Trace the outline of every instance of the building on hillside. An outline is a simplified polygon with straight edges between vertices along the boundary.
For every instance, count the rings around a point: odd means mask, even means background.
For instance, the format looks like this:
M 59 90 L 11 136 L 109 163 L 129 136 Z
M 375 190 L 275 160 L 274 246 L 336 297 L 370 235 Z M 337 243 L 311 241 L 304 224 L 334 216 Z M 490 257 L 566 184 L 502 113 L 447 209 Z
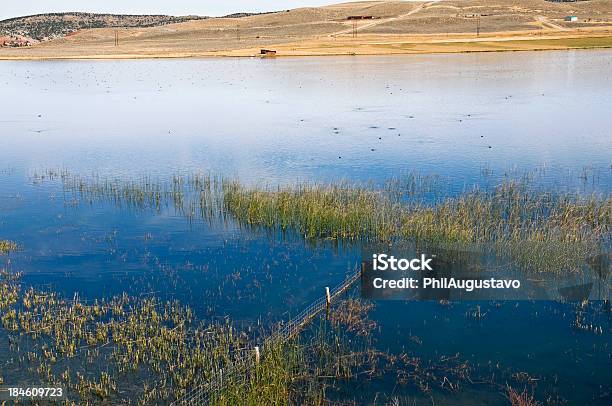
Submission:
M 571 15 L 573 16 L 566 16 L 565 19 L 566 22 L 574 22 L 578 21 L 578 18 L 579 17 Z
M 348 16 L 347 19 L 350 20 L 369 20 L 374 19 L 374 16 L 366 15 L 356 15 L 352 16 Z

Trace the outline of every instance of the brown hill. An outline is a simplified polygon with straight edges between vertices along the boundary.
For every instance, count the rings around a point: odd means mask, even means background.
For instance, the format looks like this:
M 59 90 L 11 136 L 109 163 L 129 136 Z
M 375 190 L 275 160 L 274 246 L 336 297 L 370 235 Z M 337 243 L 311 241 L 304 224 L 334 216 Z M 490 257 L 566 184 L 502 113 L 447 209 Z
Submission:
M 129 15 L 85 13 L 48 13 L 8 19 L 0 21 L 0 35 L 11 37 L 26 37 L 38 41 L 42 41 L 57 38 L 83 29 L 117 27 L 143 28 L 202 19 L 206 17 L 192 16 L 177 17 L 162 15 Z

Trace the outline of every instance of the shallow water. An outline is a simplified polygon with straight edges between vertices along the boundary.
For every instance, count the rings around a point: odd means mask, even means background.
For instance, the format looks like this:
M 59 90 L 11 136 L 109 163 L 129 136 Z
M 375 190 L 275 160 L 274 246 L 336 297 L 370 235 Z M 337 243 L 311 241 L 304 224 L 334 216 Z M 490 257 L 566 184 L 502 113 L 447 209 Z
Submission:
M 159 211 L 135 209 L 105 201 L 87 201 L 65 190 L 59 179 L 36 182 L 37 174 L 62 169 L 78 175 L 131 180 L 146 177 L 165 182 L 175 174 L 210 173 L 260 185 L 291 184 L 304 181 L 384 182 L 411 172 L 439 175 L 445 182 L 445 194 L 454 195 L 475 185 L 490 186 L 505 178 L 534 172 L 545 188 L 609 195 L 612 190 L 612 146 L 609 112 L 612 101 L 612 54 L 606 50 L 527 53 L 296 59 L 224 59 L 136 61 L 0 62 L 0 238 L 16 241 L 23 249 L 10 255 L 11 269 L 24 272 L 23 283 L 51 287 L 70 297 L 76 292 L 85 300 L 126 292 L 178 299 L 191 306 L 202 319 L 228 316 L 237 321 L 268 323 L 289 318 L 322 294 L 324 287 L 337 284 L 362 260 L 359 246 L 305 243 L 300 237 L 242 229 L 231 221 L 217 224 L 187 217 L 170 208 Z M 535 303 L 490 304 L 487 319 L 476 322 L 465 316 L 473 304 L 456 304 L 380 302 L 372 314 L 380 329 L 377 343 L 382 349 L 405 350 L 410 336 L 419 336 L 424 343 L 409 349 L 427 359 L 459 353 L 483 375 L 492 374 L 508 378 L 524 370 L 542 381 L 537 392 L 540 400 L 554 395 L 573 403 L 607 404 L 612 388 L 610 313 L 597 312 L 596 321 L 605 328 L 602 336 L 571 330 L 574 308 L 569 304 Z M 477 400 L 504 403 L 501 391 L 475 385 L 462 394 L 436 393 L 441 403 Z M 384 381 L 358 388 L 369 401 L 376 392 L 394 393 L 394 383 Z M 397 395 L 429 402 L 429 398 L 401 389 Z M 350 386 L 338 398 L 355 393 Z

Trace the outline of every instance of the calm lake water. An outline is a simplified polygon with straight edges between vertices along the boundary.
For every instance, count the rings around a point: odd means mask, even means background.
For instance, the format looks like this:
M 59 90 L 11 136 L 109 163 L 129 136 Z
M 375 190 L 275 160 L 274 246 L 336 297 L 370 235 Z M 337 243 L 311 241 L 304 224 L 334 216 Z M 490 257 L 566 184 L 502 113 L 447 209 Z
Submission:
M 325 286 L 334 286 L 362 260 L 360 246 L 312 245 L 295 236 L 240 229 L 234 223 L 216 224 L 188 218 L 170 209 L 159 212 L 129 208 L 106 201 L 82 201 L 64 189 L 60 180 L 36 181 L 37 175 L 53 170 L 127 181 L 146 177 L 164 182 L 177 174 L 210 173 L 257 185 L 291 184 L 306 181 L 384 182 L 407 173 L 435 174 L 444 179 L 447 195 L 457 194 L 475 185 L 490 186 L 507 177 L 536 173 L 544 188 L 608 196 L 612 191 L 612 51 L 565 51 L 524 53 L 292 59 L 215 59 L 126 61 L 0 62 L 0 238 L 16 241 L 23 249 L 10 255 L 11 269 L 23 272 L 25 285 L 50 286 L 71 298 L 75 292 L 87 300 L 127 292 L 134 294 L 152 293 L 162 298 L 176 298 L 193 307 L 200 318 L 225 317 L 244 322 L 285 320 L 322 295 Z M 409 349 L 427 360 L 460 354 L 484 376 L 510 382 L 517 373 L 525 372 L 538 381 L 537 399 L 576 404 L 609 404 L 612 394 L 612 341 L 610 313 L 594 311 L 593 320 L 604 327 L 604 335 L 573 331 L 574 306 L 549 302 L 484 303 L 487 319 L 476 321 L 465 316 L 475 304 L 378 302 L 371 316 L 378 322 L 378 347 L 391 350 Z M 335 396 L 370 402 L 378 391 L 429 403 L 430 399 L 383 381 L 341 389 Z M 459 394 L 435 392 L 436 404 L 486 402 L 505 405 L 503 390 L 476 384 Z M 418 335 L 423 344 L 409 340 Z

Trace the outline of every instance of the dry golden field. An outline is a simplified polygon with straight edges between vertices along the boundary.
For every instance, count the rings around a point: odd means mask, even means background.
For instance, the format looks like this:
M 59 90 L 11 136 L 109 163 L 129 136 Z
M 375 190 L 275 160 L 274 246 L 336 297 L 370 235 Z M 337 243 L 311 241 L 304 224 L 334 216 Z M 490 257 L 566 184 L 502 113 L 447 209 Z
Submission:
M 262 48 L 275 49 L 279 56 L 304 55 L 380 54 L 555 49 L 612 47 L 612 0 L 595 0 L 572 3 L 557 3 L 541 0 L 443 0 L 424 2 L 396 1 L 372 1 L 347 3 L 315 8 L 304 8 L 240 18 L 222 18 L 199 20 L 148 28 L 87 29 L 70 36 L 22 48 L 0 48 L 0 59 L 189 57 L 208 56 L 256 56 Z M 348 16 L 370 16 L 374 19 L 351 21 Z M 564 17 L 573 14 L 580 19 L 576 22 L 565 22 Z

